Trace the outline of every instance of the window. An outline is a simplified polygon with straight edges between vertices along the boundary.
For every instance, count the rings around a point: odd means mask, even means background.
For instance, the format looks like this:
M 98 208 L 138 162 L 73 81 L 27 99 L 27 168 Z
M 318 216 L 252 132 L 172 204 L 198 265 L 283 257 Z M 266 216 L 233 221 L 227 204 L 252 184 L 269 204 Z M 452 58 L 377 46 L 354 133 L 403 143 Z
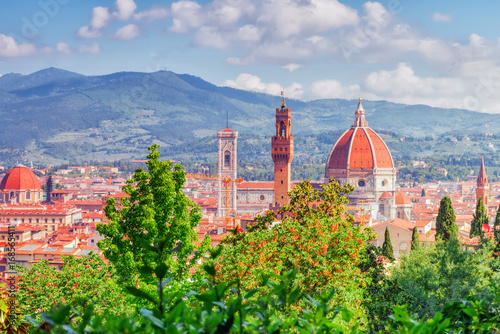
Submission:
M 227 150 L 224 154 L 224 167 L 230 167 L 231 157 L 229 150 L 228 152 Z
M 283 184 L 283 180 L 281 180 L 281 184 Z
M 264 195 L 260 195 L 259 198 L 262 202 L 265 198 L 265 196 Z
M 399 251 L 405 253 L 403 252 L 407 252 L 408 248 L 408 246 L 406 242 L 401 242 L 399 246 Z
M 280 126 L 280 135 L 281 137 L 285 137 L 286 132 L 284 123 L 285 122 L 281 121 Z
M 29 200 L 31 199 L 31 194 L 28 190 L 26 193 L 26 199 Z
M 91 242 L 94 243 L 94 239 L 91 239 Z
M 363 180 L 359 180 L 358 185 L 360 187 L 364 187 L 365 185 L 365 181 Z
M 16 236 L 16 240 L 19 240 L 19 236 Z

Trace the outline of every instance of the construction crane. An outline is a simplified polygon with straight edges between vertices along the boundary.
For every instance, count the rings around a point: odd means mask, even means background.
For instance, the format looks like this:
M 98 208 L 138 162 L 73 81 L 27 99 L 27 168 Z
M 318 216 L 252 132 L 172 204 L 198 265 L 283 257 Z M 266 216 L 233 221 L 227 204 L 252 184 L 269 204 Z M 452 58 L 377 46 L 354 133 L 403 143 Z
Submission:
M 357 207 L 347 206 L 344 207 L 349 211 L 357 211 L 361 213 L 360 216 L 360 223 L 362 227 L 363 228 L 364 228 L 365 218 L 365 212 L 364 205 L 364 201 L 361 201 L 361 208 Z
M 225 230 L 227 230 L 227 226 L 231 223 L 230 211 L 231 205 L 231 183 L 237 184 L 243 182 L 243 179 L 241 178 L 233 180 L 228 175 L 224 175 L 220 176 L 218 175 L 200 174 L 186 173 L 186 178 L 198 179 L 207 180 L 221 181 L 225 197 L 224 203 L 225 213 Z

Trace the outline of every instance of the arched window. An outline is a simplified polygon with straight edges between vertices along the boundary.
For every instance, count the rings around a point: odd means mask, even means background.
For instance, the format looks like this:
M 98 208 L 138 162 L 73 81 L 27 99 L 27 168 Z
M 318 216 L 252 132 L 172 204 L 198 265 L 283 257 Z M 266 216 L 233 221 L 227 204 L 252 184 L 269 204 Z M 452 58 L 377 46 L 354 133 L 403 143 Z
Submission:
M 399 246 L 399 249 L 400 253 L 404 253 L 408 251 L 408 246 L 406 242 L 401 242 Z
M 226 151 L 224 154 L 224 167 L 230 167 L 231 161 L 231 156 L 229 151 Z
M 31 199 L 31 194 L 28 190 L 26 193 L 26 199 L 29 200 Z
M 285 129 L 285 125 L 283 121 L 281 121 L 280 126 L 280 135 L 281 137 L 285 137 L 285 133 L 286 133 Z

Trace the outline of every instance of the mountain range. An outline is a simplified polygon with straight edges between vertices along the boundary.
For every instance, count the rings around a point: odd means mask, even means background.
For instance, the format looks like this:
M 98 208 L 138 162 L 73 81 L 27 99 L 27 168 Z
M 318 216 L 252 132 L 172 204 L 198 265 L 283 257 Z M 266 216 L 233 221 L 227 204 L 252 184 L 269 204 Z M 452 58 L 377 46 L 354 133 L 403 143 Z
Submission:
M 274 121 L 275 108 L 281 105 L 280 97 L 214 85 L 198 77 L 166 71 L 150 73 L 122 72 L 98 76 L 87 76 L 55 68 L 48 68 L 28 75 L 11 73 L 0 76 L 0 116 L 3 122 L 0 128 L 0 159 L 7 162 L 29 160 L 42 163 L 59 163 L 67 161 L 110 160 L 144 158 L 146 152 L 145 148 L 153 142 L 159 143 L 164 150 L 188 143 L 214 141 L 217 130 L 226 128 L 226 111 L 229 115 L 229 125 L 249 140 L 271 136 L 275 130 Z M 362 101 L 370 128 L 389 131 L 403 137 L 438 136 L 452 132 L 498 133 L 500 128 L 500 115 L 481 113 L 457 109 L 443 109 L 422 105 L 408 105 L 392 103 L 387 101 Z M 287 98 L 286 103 L 292 111 L 292 132 L 296 138 L 338 131 L 347 129 L 353 121 L 357 100 L 327 99 L 306 102 Z

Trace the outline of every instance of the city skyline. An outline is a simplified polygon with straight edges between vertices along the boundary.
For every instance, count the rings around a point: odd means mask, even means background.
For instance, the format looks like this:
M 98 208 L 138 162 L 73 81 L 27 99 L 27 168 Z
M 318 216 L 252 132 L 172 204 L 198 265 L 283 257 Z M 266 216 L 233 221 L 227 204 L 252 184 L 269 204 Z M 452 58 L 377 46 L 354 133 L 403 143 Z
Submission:
M 494 12 L 500 5 L 493 1 L 484 1 L 479 5 L 465 1 L 445 1 L 441 2 L 396 0 L 378 2 L 317 0 L 305 1 L 256 1 L 248 2 L 236 0 L 192 1 L 139 1 L 128 0 L 81 2 L 70 0 L 42 0 L 38 1 L 3 3 L 0 27 L 0 74 L 15 73 L 28 74 L 50 66 L 89 75 L 96 75 L 124 71 L 150 72 L 164 70 L 195 75 L 215 84 L 278 95 L 283 89 L 287 97 L 305 100 L 331 98 L 382 100 L 411 104 L 425 104 L 437 107 L 466 109 L 500 114 L 500 48 L 499 37 L 491 23 L 495 21 Z

